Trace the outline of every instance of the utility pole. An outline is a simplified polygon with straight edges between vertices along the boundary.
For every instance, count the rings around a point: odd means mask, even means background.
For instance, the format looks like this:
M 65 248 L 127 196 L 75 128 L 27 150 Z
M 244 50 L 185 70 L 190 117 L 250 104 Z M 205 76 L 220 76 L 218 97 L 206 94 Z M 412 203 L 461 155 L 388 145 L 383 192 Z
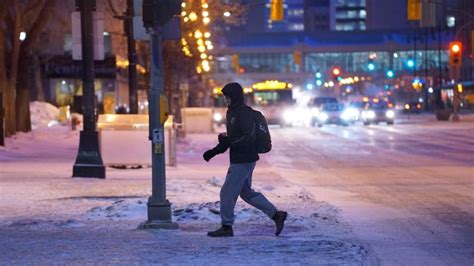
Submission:
M 103 164 L 99 148 L 98 133 L 96 130 L 96 104 L 94 84 L 95 74 L 94 65 L 93 42 L 93 11 L 95 11 L 95 0 L 76 0 L 76 10 L 80 11 L 81 21 L 82 61 L 82 69 L 83 91 L 82 101 L 83 115 L 83 129 L 80 133 L 80 140 L 78 154 L 73 169 L 73 177 L 82 177 L 105 178 L 105 168 Z
M 129 96 L 130 114 L 138 114 L 138 108 L 137 85 L 137 72 L 136 68 L 137 62 L 137 58 L 135 42 L 134 35 L 133 23 L 134 11 L 134 0 L 127 0 L 127 8 L 124 22 L 127 36 L 128 54 L 128 59 L 129 63 L 128 70 Z
M 152 172 L 152 194 L 149 198 L 147 203 L 148 211 L 148 220 L 139 227 L 143 229 L 178 229 L 178 224 L 172 222 L 171 215 L 171 204 L 166 197 L 166 184 L 164 136 L 164 130 L 166 102 L 162 101 L 164 88 L 163 65 L 162 26 L 168 22 L 173 16 L 181 13 L 181 0 L 143 0 L 143 12 L 142 12 L 144 27 L 151 32 L 151 81 L 149 93 L 149 139 L 151 140 Z

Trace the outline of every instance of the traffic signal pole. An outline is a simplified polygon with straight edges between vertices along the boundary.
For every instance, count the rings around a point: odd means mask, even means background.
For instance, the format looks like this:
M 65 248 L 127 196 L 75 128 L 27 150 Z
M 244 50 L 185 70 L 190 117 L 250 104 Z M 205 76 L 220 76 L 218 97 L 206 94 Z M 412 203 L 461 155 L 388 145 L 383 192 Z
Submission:
M 149 137 L 152 142 L 151 148 L 152 158 L 152 194 L 149 198 L 147 203 L 148 209 L 148 220 L 143 224 L 143 228 L 160 229 L 178 229 L 178 224 L 171 221 L 171 204 L 166 198 L 166 178 L 164 148 L 164 126 L 160 121 L 160 108 L 164 108 L 160 104 L 160 96 L 163 92 L 163 87 L 164 83 L 163 76 L 163 71 L 162 41 L 161 30 L 158 26 L 151 35 L 151 81 L 149 95 Z
M 181 2 L 176 1 L 172 2 L 176 8 L 167 12 L 160 8 L 157 1 L 152 0 L 143 2 L 143 17 L 144 25 L 151 33 L 151 42 L 150 46 L 151 50 L 151 77 L 149 95 L 149 138 L 151 142 L 152 170 L 152 195 L 148 198 L 147 207 L 148 218 L 146 222 L 142 223 L 139 228 L 144 229 L 178 229 L 178 224 L 172 222 L 171 215 L 171 204 L 166 197 L 166 171 L 165 167 L 164 126 L 165 119 L 161 115 L 166 108 L 159 99 L 163 93 L 164 81 L 162 37 L 162 27 L 175 13 L 179 14 L 180 10 Z

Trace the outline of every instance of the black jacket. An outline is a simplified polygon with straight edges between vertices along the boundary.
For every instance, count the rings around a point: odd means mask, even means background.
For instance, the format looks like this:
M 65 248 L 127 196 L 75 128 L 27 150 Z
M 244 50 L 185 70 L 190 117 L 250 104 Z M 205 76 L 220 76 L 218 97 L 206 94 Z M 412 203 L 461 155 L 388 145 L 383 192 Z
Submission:
M 221 138 L 217 146 L 212 149 L 213 153 L 216 154 L 224 153 L 230 147 L 230 164 L 256 162 L 259 158 L 255 143 L 256 134 L 255 133 L 255 125 L 253 111 L 249 106 L 245 105 L 243 98 L 243 89 L 238 83 L 230 83 L 225 86 L 222 91 L 224 95 L 231 98 L 231 105 L 228 109 L 226 115 L 226 120 L 227 138 Z

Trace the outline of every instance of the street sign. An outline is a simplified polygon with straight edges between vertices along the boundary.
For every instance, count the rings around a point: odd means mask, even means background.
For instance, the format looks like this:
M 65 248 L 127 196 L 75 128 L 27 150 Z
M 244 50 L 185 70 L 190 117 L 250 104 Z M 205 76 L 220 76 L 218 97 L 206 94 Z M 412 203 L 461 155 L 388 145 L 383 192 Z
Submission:
M 104 60 L 105 56 L 104 49 L 104 39 L 103 35 L 104 29 L 104 16 L 102 12 L 97 12 L 93 11 L 93 34 L 94 60 Z M 76 11 L 71 13 L 72 27 L 72 55 L 74 60 L 82 60 L 82 51 L 81 28 L 81 17 L 80 12 Z

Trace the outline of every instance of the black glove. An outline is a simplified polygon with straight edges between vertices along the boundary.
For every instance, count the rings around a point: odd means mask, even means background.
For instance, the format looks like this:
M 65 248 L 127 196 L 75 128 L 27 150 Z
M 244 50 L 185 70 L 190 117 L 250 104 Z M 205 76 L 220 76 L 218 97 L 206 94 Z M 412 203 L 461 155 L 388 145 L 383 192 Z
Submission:
M 207 150 L 209 151 L 204 152 L 203 156 L 204 160 L 208 162 L 211 159 L 215 156 L 215 153 L 211 150 Z
M 218 137 L 218 142 L 224 144 L 229 144 L 230 142 L 230 141 L 229 137 L 221 134 L 219 134 Z

